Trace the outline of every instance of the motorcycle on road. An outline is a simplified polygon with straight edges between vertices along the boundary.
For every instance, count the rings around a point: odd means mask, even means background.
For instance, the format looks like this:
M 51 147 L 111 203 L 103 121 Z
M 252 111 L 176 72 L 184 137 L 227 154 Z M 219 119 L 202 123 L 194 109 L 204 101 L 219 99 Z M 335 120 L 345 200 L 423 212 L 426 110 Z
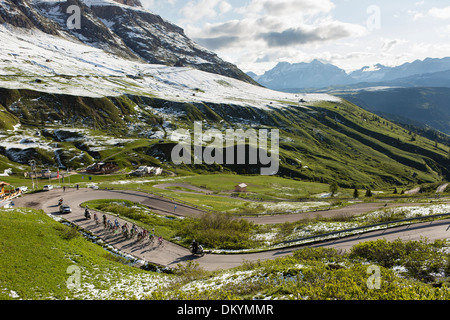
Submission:
M 91 219 L 91 214 L 87 208 L 85 210 L 85 214 L 84 214 L 86 219 L 89 220 Z
M 192 255 L 196 256 L 197 255 L 203 257 L 205 254 L 204 248 L 200 245 L 199 244 L 194 252 L 194 249 L 192 245 L 191 244 L 190 251 L 192 254 Z

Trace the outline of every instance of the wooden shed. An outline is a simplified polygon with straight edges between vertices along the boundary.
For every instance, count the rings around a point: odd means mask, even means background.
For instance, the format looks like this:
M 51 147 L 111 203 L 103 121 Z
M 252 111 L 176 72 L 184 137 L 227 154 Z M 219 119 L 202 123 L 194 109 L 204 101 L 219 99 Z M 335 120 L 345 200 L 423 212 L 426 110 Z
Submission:
M 247 188 L 248 186 L 244 183 L 242 183 L 238 185 L 235 188 L 235 192 L 247 192 Z

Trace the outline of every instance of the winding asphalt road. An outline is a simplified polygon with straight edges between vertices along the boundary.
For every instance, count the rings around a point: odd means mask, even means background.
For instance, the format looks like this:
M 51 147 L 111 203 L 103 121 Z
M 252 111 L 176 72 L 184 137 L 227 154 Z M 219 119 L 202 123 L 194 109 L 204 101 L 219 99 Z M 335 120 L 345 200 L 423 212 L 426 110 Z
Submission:
M 197 261 L 202 268 L 211 271 L 236 267 L 246 262 L 264 261 L 290 255 L 299 248 L 282 249 L 274 251 L 249 254 L 208 254 L 203 257 L 193 257 L 187 249 L 172 243 L 167 242 L 161 247 L 155 244 L 146 243 L 138 243 L 134 240 L 126 240 L 120 235 L 116 235 L 104 230 L 103 225 L 95 225 L 94 220 L 85 220 L 84 215 L 84 209 L 80 207 L 81 203 L 91 200 L 104 199 L 117 199 L 128 200 L 146 205 L 155 212 L 164 215 L 188 216 L 193 217 L 200 216 L 203 212 L 195 208 L 156 196 L 136 191 L 82 189 L 78 190 L 68 189 L 64 193 L 60 188 L 55 190 L 27 195 L 15 200 L 15 207 L 26 207 L 44 210 L 47 214 L 59 215 L 58 199 L 64 198 L 64 203 L 70 205 L 73 211 L 71 214 L 64 215 L 63 218 L 98 236 L 107 243 L 126 253 L 149 262 L 164 266 L 173 267 L 191 260 Z M 310 245 L 314 247 L 325 247 L 348 250 L 358 243 L 373 240 L 384 239 L 392 241 L 400 238 L 404 240 L 418 240 L 425 238 L 433 240 L 450 238 L 450 221 L 437 221 L 430 223 L 417 224 L 399 228 L 373 232 L 362 235 L 320 244 Z M 314 216 L 327 216 L 347 214 L 355 215 L 364 213 L 384 207 L 384 204 L 376 203 L 362 203 L 350 207 L 321 212 L 315 212 Z M 307 214 L 282 216 L 249 218 L 259 224 L 282 223 L 288 221 L 297 221 L 309 216 Z M 395 204 L 395 206 L 420 205 L 416 204 Z M 118 219 L 122 225 L 127 221 Z M 116 217 L 107 216 L 113 221 Z

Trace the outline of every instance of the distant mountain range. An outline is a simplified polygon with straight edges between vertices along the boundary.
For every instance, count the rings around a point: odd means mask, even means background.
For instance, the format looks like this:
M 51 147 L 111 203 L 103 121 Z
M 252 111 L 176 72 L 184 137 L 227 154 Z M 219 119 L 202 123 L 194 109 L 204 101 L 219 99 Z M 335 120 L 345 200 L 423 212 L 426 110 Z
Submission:
M 429 58 L 422 60 L 418 60 L 395 67 L 389 67 L 378 64 L 371 67 L 367 66 L 355 71 L 348 73 L 336 66 L 315 60 L 310 63 L 300 63 L 292 64 L 285 62 L 280 63 L 272 69 L 259 76 L 253 73 L 247 74 L 266 88 L 292 93 L 307 92 L 315 92 L 328 93 L 342 97 L 357 105 L 386 118 L 405 124 L 425 128 L 433 128 L 450 136 L 450 57 L 441 59 Z
M 290 92 L 298 92 L 307 89 L 320 89 L 332 87 L 338 87 L 359 88 L 376 85 L 379 86 L 399 86 L 403 87 L 426 86 L 434 87 L 441 86 L 450 86 L 450 57 L 441 59 L 435 58 L 428 58 L 424 60 L 418 60 L 395 67 L 389 67 L 379 64 L 371 67 L 367 66 L 355 71 L 348 73 L 344 70 L 336 66 L 315 60 L 310 63 L 298 63 L 292 64 L 285 62 L 281 62 L 272 69 L 266 72 L 262 75 L 257 75 L 253 73 L 248 73 L 249 76 L 262 85 L 271 89 Z

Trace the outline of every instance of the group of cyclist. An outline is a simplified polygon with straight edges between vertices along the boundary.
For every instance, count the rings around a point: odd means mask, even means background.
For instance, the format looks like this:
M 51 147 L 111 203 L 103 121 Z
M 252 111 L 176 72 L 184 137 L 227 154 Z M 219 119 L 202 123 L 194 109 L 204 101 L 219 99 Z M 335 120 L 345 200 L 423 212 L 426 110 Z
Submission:
M 145 229 L 139 229 L 134 223 L 131 227 L 126 223 L 121 225 L 117 218 L 113 221 L 103 214 L 102 218 L 103 222 L 103 226 L 105 230 L 109 231 L 116 234 L 121 234 L 124 238 L 128 239 L 132 239 L 136 238 L 137 242 L 143 242 L 148 239 L 152 245 L 157 239 L 159 246 L 163 246 L 163 239 L 161 236 L 157 237 L 155 233 L 155 229 L 153 228 L 151 233 Z M 93 216 L 95 224 L 99 226 L 100 222 L 98 216 L 95 212 Z M 89 212 L 88 206 L 86 207 L 84 212 Z
M 127 223 L 121 225 L 117 218 L 111 221 L 104 213 L 102 217 L 104 229 L 113 233 L 118 234 L 120 233 L 125 239 L 132 239 L 136 237 L 138 243 L 141 242 L 145 242 L 145 240 L 149 240 L 149 243 L 153 244 L 157 239 L 159 246 L 164 246 L 164 241 L 161 236 L 157 237 L 155 233 L 155 229 L 153 228 L 151 233 L 145 229 L 139 230 L 137 226 L 134 223 L 130 228 Z M 202 246 L 195 240 L 193 240 L 190 249 L 194 255 L 198 254 L 203 256 L 205 253 Z M 91 220 L 91 214 L 87 205 L 85 208 L 85 215 L 86 219 Z M 100 222 L 97 213 L 94 213 L 93 216 L 95 224 L 99 226 Z

